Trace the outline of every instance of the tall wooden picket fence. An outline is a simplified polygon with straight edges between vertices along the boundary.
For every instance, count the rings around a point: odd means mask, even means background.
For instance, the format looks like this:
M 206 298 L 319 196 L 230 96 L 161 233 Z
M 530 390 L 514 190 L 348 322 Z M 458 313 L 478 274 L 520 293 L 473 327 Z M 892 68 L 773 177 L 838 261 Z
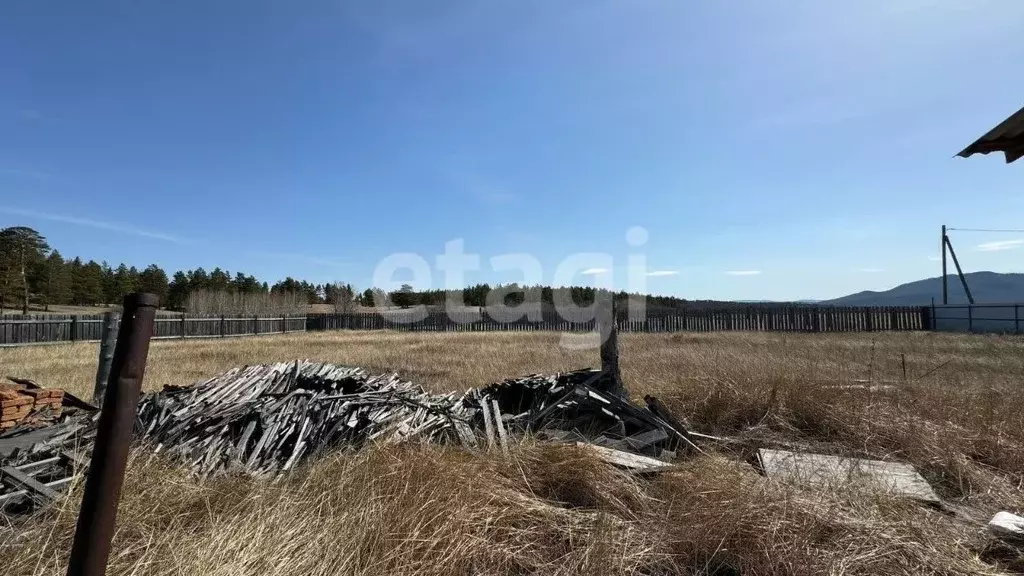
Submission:
M 345 314 L 315 314 L 300 316 L 224 316 L 173 314 L 158 314 L 155 327 L 155 339 L 212 338 L 286 333 L 300 331 L 344 330 L 389 330 L 431 332 L 520 331 L 554 331 L 583 332 L 594 330 L 594 320 L 566 319 L 548 310 L 540 319 L 521 318 L 510 322 L 496 319 L 483 312 L 464 310 L 451 313 L 436 311 L 417 315 L 414 309 L 380 313 L 372 312 Z M 933 328 L 931 307 L 781 307 L 753 306 L 748 308 L 721 310 L 716 309 L 686 310 L 670 313 L 648 314 L 644 319 L 629 319 L 623 312 L 617 319 L 618 329 L 623 332 L 661 333 L 665 332 L 751 331 L 824 332 L 898 331 L 928 330 Z M 0 317 L 0 346 L 100 340 L 103 315 L 13 315 Z
M 618 329 L 623 332 L 745 331 L 835 332 L 931 330 L 931 309 L 924 307 L 759 307 L 740 309 L 727 309 L 682 310 L 672 313 L 647 314 L 643 319 L 630 319 L 623 313 L 616 320 Z M 340 329 L 461 332 L 470 331 L 589 331 L 594 329 L 594 321 L 566 319 L 552 313 L 545 313 L 538 319 L 521 318 L 514 321 L 504 321 L 490 317 L 486 313 L 469 310 L 450 313 L 439 311 L 418 314 L 413 311 L 398 311 L 385 313 L 321 314 L 308 316 L 307 331 Z
M 238 316 L 162 314 L 155 318 L 154 339 L 181 339 L 260 335 L 304 331 L 307 323 L 307 316 Z M 100 340 L 104 315 L 72 315 L 38 314 L 34 315 L 0 315 L 0 346 L 4 346 Z

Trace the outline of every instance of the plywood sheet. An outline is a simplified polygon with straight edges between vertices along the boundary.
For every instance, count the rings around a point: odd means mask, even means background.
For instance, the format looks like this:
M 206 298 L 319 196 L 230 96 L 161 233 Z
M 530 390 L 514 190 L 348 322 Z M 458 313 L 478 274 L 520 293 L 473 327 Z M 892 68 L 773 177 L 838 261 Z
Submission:
M 761 449 L 759 453 L 761 464 L 767 476 L 781 480 L 806 485 L 840 486 L 855 483 L 864 484 L 899 495 L 929 502 L 939 502 L 939 498 L 911 464 L 903 463 L 766 449 Z

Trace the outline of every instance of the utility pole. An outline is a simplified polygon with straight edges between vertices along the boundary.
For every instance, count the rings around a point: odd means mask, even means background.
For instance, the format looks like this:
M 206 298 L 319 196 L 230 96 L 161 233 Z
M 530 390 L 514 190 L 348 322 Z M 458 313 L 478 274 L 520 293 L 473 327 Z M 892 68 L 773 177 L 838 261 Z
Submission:
M 943 305 L 948 305 L 948 300 L 947 268 L 947 252 L 946 248 L 947 244 L 947 238 L 946 225 L 942 225 L 941 234 L 942 264 L 942 301 Z

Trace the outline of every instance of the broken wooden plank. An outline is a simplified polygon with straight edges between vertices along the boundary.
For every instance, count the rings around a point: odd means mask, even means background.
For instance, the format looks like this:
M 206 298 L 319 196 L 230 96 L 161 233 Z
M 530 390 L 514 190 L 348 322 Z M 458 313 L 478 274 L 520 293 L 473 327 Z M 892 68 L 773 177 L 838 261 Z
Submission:
M 932 503 L 941 502 L 930 486 L 911 464 L 904 463 L 785 451 L 781 450 L 762 449 L 758 451 L 762 468 L 767 476 L 781 480 L 811 486 L 823 486 L 840 487 L 859 483 L 897 495 Z
M 492 418 L 490 410 L 486 398 L 482 403 L 482 407 L 481 407 L 483 416 L 488 449 L 493 449 L 495 444 L 494 433 L 491 420 Z
M 30 491 L 23 489 L 0 495 L 0 507 L 19 502 L 24 498 L 29 497 Z M 74 476 L 67 477 L 58 479 L 45 483 L 44 486 L 52 490 L 62 488 L 73 480 Z
M 604 461 L 614 465 L 635 471 L 659 471 L 674 468 L 671 464 L 657 459 L 600 446 L 584 442 L 576 442 L 574 445 L 583 449 L 591 451 Z
M 44 504 L 59 497 L 58 493 L 41 483 L 22 471 L 10 466 L 0 467 L 0 482 L 6 483 L 27 491 L 29 496 L 39 504 Z
M 508 453 L 508 446 L 505 429 L 502 421 L 500 409 L 496 400 L 491 401 L 493 407 L 494 419 L 494 423 L 498 433 L 499 441 L 503 452 L 506 456 Z
M 663 429 L 656 429 L 636 435 L 624 438 L 623 443 L 630 448 L 634 450 L 642 450 L 654 444 L 665 440 L 669 438 L 668 433 Z

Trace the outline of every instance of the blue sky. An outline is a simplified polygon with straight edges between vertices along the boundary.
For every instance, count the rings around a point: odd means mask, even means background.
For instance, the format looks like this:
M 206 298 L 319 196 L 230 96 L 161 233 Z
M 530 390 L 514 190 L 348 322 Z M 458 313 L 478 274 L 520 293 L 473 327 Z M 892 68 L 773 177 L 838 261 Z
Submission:
M 459 238 L 484 264 L 467 282 L 516 280 L 489 267 L 489 258 L 516 251 L 537 257 L 549 283 L 559 262 L 574 253 L 607 253 L 614 259 L 604 276 L 625 287 L 627 254 L 646 256 L 649 291 L 693 298 L 744 299 L 826 298 L 937 275 L 939 225 L 1024 229 L 1024 161 L 1007 167 L 1000 156 L 953 158 L 954 154 L 1024 104 L 1024 3 L 1016 0 L 935 0 L 686 2 L 677 0 L 595 1 L 375 1 L 61 2 L 10 0 L 0 9 L 0 224 L 38 227 L 63 254 L 170 269 L 221 266 L 272 281 L 285 275 L 368 286 L 378 263 L 391 253 L 415 252 L 432 264 L 446 243 Z M 1024 271 L 1024 234 L 954 234 L 953 241 L 967 270 Z M 639 250 L 626 244 L 626 231 L 635 225 L 645 228 L 649 239 Z

